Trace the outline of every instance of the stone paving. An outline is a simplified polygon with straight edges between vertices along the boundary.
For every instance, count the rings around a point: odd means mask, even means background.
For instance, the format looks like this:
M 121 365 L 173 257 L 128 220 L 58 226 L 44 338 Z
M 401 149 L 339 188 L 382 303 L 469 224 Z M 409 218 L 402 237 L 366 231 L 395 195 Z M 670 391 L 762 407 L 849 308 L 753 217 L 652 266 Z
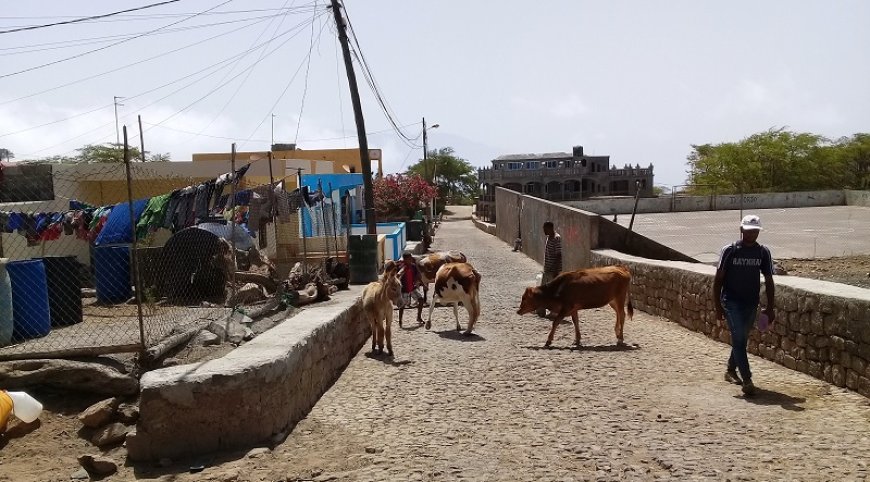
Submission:
M 614 315 L 611 309 L 580 312 L 584 347 L 571 351 L 573 331 L 569 323 L 559 327 L 553 350 L 542 349 L 549 323 L 530 315 L 522 317 L 515 314 L 523 288 L 532 284 L 540 266 L 497 239 L 474 228 L 469 220 L 446 220 L 437 235 L 435 249 L 461 249 L 482 275 L 481 299 L 482 315 L 473 338 L 455 333 L 452 308 L 435 309 L 432 332 L 407 322 L 404 329 L 394 328 L 395 359 L 370 356 L 368 342 L 334 385 L 280 446 L 249 458 L 227 461 L 195 475 L 175 474 L 165 480 L 434 480 L 528 481 L 555 480 L 863 480 L 870 475 L 870 403 L 863 397 L 756 357 L 751 359 L 760 393 L 746 400 L 737 386 L 726 384 L 722 378 L 729 347 L 688 331 L 671 322 L 639 312 L 624 326 L 629 349 L 616 349 L 613 331 Z M 460 309 L 460 321 L 464 325 L 468 315 Z

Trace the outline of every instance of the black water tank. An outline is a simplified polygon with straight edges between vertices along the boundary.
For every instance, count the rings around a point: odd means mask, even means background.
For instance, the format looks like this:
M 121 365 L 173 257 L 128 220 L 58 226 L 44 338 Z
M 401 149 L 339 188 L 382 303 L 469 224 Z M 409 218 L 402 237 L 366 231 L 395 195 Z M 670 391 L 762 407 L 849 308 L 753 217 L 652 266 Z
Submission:
M 76 256 L 51 256 L 43 258 L 46 274 L 48 291 L 51 326 L 65 326 L 83 322 L 83 312 L 81 296 L 80 268 Z
M 348 242 L 349 280 L 350 284 L 365 284 L 377 280 L 378 276 L 378 235 L 373 235 L 366 234 L 362 235 L 350 235 Z
M 424 227 L 425 225 L 423 221 L 419 220 L 411 220 L 406 222 L 407 232 L 407 241 L 422 241 L 423 239 Z
M 584 155 L 583 152 L 583 146 L 573 146 L 573 157 L 578 158 L 576 157 L 581 157 Z

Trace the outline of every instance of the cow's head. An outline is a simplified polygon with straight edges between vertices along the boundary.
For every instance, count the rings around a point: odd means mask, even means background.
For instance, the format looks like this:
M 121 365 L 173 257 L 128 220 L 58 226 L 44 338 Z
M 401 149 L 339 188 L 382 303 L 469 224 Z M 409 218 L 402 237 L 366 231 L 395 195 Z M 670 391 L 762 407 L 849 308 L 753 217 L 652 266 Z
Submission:
M 527 287 L 522 296 L 520 307 L 517 311 L 517 315 L 522 315 L 535 312 L 538 308 L 538 304 L 541 291 L 539 287 Z

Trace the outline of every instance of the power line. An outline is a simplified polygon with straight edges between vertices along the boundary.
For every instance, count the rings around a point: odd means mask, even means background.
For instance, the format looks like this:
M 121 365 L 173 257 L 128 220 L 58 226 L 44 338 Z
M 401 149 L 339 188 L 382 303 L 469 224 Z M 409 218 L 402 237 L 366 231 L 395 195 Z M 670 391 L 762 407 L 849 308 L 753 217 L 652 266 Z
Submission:
M 299 114 L 297 122 L 296 131 L 294 138 L 294 143 L 297 142 L 303 116 L 306 97 L 307 93 L 311 59 L 311 55 L 314 43 L 314 18 L 312 18 L 310 42 L 307 58 L 305 79 Z M 315 1 L 315 7 L 317 2 Z
M 69 16 L 57 15 L 55 16 L 0 16 L 0 20 L 32 20 L 49 19 L 72 18 L 78 18 L 78 16 Z M 267 12 L 279 11 L 282 9 L 273 8 L 269 9 L 257 9 L 235 10 L 227 10 L 216 12 L 208 12 L 201 15 L 220 15 L 242 13 Z M 151 14 L 146 14 L 120 15 L 120 17 L 178 17 L 192 15 L 193 12 L 184 13 L 179 12 L 177 13 Z M 304 6 L 290 8 L 300 9 L 307 8 Z
M 132 96 L 128 96 L 126 100 L 131 100 L 161 89 L 182 81 L 196 75 L 214 68 L 222 64 L 228 63 L 241 56 L 245 56 L 252 51 L 257 50 L 267 45 L 271 40 L 268 42 L 264 42 L 254 47 L 223 60 L 210 65 L 195 72 L 181 77 L 157 87 L 141 92 Z M 107 104 L 91 110 L 61 119 L 49 122 L 8 133 L 0 134 L 0 138 L 55 124 L 83 116 L 113 106 L 113 104 Z M 219 69 L 176 90 L 152 103 L 140 108 L 143 109 L 195 84 L 200 81 L 212 75 L 224 67 L 220 67 Z M 306 22 L 304 22 L 278 35 L 276 39 L 287 35 L 297 28 L 306 24 Z M 266 56 L 269 56 L 291 39 L 287 39 L 277 48 Z M 292 39 L 296 35 L 289 37 Z
M 251 25 L 245 25 L 220 34 L 215 35 L 193 43 L 164 52 L 160 54 L 99 73 L 85 77 L 56 86 L 10 100 L 0 102 L 0 105 L 3 105 L 29 98 L 83 82 L 89 80 L 113 73 L 130 67 L 169 55 L 206 42 L 221 37 L 231 34 L 249 27 Z M 266 20 L 264 19 L 254 23 L 255 24 Z
M 152 8 L 178 2 L 179 0 L 168 0 L 161 2 L 134 8 L 93 16 L 78 18 L 71 20 L 64 21 L 47 24 L 10 29 L 11 30 L 0 31 L 0 34 L 5 34 L 38 29 L 62 25 L 84 22 L 101 18 L 105 18 L 124 13 Z
M 143 37 L 188 20 L 204 13 L 201 12 L 180 20 L 127 39 L 116 42 L 109 45 L 77 54 L 73 56 L 43 64 L 7 74 L 0 75 L 0 79 L 9 77 L 55 65 L 66 61 L 75 59 L 122 44 L 135 39 Z M 207 12 L 215 9 L 234 1 L 232 0 L 226 0 L 220 4 L 204 11 Z

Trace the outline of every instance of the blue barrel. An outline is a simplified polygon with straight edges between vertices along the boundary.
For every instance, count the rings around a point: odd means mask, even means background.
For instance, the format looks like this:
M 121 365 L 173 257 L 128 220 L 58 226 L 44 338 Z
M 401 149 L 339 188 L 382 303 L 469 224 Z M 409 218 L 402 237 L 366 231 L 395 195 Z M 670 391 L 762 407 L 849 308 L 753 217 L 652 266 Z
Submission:
M 12 295 L 11 281 L 6 268 L 8 262 L 8 258 L 0 258 L 0 347 L 10 344 L 12 339 L 13 329 L 13 318 Z
M 75 256 L 51 256 L 42 258 L 46 271 L 51 321 L 52 326 L 65 326 L 83 322 L 83 310 L 81 298 L 81 288 L 79 264 Z
M 14 261 L 7 264 L 7 271 L 11 280 L 13 315 L 13 339 L 22 340 L 45 336 L 50 332 L 51 328 L 46 274 L 44 263 L 39 259 L 34 260 Z
M 96 295 L 98 302 L 106 304 L 124 303 L 131 298 L 133 293 L 131 283 L 131 271 L 130 248 L 126 245 L 116 245 L 114 246 L 103 246 L 94 248 L 93 255 L 93 263 Z

